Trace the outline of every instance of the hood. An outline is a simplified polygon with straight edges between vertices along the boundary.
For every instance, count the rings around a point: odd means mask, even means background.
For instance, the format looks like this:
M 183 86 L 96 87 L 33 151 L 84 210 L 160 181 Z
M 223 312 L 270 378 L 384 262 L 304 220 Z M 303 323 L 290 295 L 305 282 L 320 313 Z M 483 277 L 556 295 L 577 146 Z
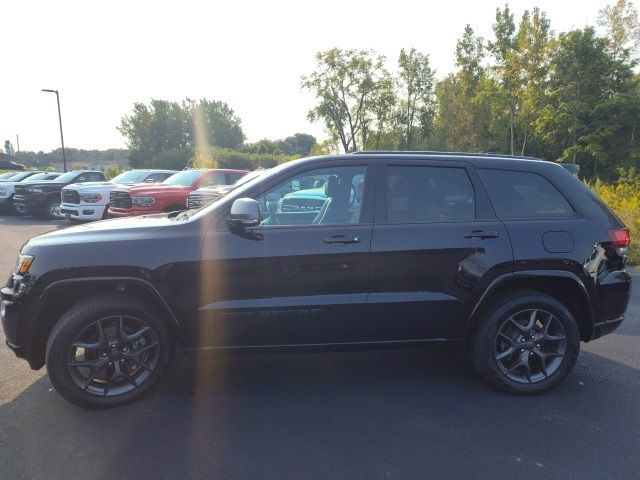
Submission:
M 184 193 L 193 190 L 193 186 L 187 186 L 171 185 L 160 183 L 155 184 L 141 184 L 128 187 L 119 185 L 118 190 L 123 190 L 128 191 L 132 195 L 146 195 L 176 193 Z
M 101 181 L 99 182 L 89 182 L 74 184 L 70 184 L 65 187 L 66 188 L 80 188 L 88 186 L 115 186 L 120 185 L 107 181 Z
M 177 225 L 168 215 L 162 214 L 107 220 L 79 225 L 47 233 L 34 237 L 25 245 L 25 249 L 35 248 L 42 246 L 79 243 L 84 244 L 95 242 L 103 242 L 111 240 L 125 240 L 152 234 L 170 225 Z

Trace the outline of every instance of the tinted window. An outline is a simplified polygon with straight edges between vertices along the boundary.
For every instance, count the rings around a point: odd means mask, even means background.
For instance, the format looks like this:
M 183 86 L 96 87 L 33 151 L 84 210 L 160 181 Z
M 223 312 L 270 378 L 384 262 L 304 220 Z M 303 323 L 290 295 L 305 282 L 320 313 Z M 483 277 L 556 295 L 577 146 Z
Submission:
M 563 217 L 572 215 L 574 211 L 564 197 L 550 182 L 540 175 L 532 173 L 504 170 L 478 169 L 479 173 L 487 189 L 488 193 L 498 217 L 506 219 L 527 218 Z
M 463 220 L 473 220 L 475 216 L 475 199 L 473 187 L 465 170 L 461 168 L 409 166 L 389 166 L 387 177 L 387 223 L 431 222 Z

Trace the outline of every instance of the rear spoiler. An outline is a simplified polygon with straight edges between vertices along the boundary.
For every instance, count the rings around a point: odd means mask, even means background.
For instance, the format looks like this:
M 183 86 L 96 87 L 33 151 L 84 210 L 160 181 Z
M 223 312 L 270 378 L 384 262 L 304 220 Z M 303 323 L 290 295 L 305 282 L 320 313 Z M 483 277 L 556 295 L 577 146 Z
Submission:
M 578 174 L 580 170 L 580 166 L 577 164 L 567 164 L 559 163 L 559 164 L 572 174 L 576 175 Z

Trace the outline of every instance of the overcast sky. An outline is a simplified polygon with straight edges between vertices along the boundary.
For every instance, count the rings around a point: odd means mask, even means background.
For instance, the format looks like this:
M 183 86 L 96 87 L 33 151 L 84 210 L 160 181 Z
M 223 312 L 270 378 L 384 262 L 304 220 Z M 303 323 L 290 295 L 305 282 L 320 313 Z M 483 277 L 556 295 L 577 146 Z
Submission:
M 241 0 L 224 2 L 113 0 L 104 2 L 52 0 L 4 0 L 0 9 L 2 63 L 0 67 L 0 140 L 11 139 L 15 147 L 15 134 L 20 136 L 20 149 L 49 151 L 60 146 L 54 94 L 41 93 L 41 88 L 60 89 L 65 142 L 68 147 L 105 149 L 126 146 L 116 127 L 135 101 L 147 102 L 152 98 L 179 100 L 185 97 L 225 100 L 240 117 L 249 142 L 263 138 L 282 138 L 302 130 L 324 138 L 323 127 L 305 120 L 313 99 L 300 89 L 300 77 L 314 69 L 313 53 L 334 47 L 372 49 L 387 56 L 389 67 L 394 69 L 399 49 L 414 47 L 429 54 L 439 78 L 453 69 L 455 42 L 468 22 L 482 35 L 489 38 L 496 8 L 505 2 L 489 0 L 447 1 L 383 1 L 332 0 L 283 2 L 276 0 L 250 2 Z M 518 17 L 524 9 L 537 6 L 548 13 L 555 32 L 596 23 L 597 11 L 615 0 L 517 0 L 509 3 Z

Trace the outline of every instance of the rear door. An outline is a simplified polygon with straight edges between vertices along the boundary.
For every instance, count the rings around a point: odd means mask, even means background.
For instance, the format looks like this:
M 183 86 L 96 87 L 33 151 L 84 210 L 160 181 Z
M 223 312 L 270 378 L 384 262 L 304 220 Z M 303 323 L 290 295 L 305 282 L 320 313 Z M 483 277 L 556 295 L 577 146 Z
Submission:
M 503 224 L 497 220 L 475 169 L 463 161 L 394 160 L 383 161 L 378 170 L 374 228 L 372 237 L 370 287 L 368 302 L 372 326 L 371 333 L 377 335 L 378 340 L 394 341 L 442 338 L 455 338 L 459 336 L 470 306 L 476 301 L 489 283 L 499 275 L 511 271 L 512 253 L 509 237 Z

